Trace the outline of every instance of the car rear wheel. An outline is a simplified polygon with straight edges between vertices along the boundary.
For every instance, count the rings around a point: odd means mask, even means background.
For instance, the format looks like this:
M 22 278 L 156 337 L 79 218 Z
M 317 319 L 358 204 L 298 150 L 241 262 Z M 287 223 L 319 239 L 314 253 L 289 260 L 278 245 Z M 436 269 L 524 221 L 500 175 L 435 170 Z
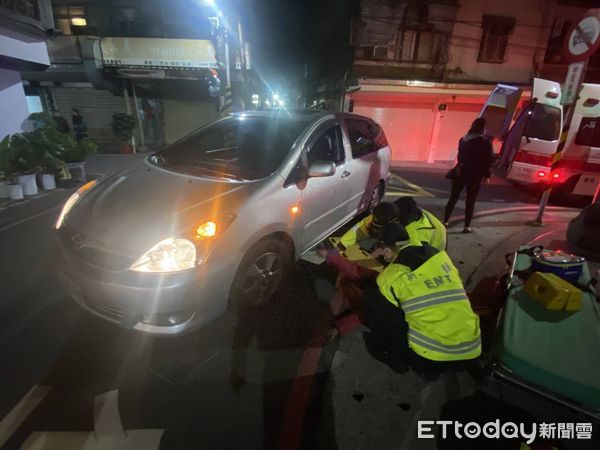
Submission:
M 370 198 L 369 203 L 367 210 L 364 214 L 368 215 L 372 214 L 375 207 L 379 205 L 381 203 L 382 199 L 382 191 L 383 191 L 381 183 L 378 183 L 376 187 L 374 189 L 372 193 Z
M 291 252 L 285 244 L 275 239 L 268 238 L 259 242 L 246 253 L 235 276 L 230 295 L 230 306 L 235 310 L 245 307 L 260 307 L 270 300 L 288 276 L 291 268 Z

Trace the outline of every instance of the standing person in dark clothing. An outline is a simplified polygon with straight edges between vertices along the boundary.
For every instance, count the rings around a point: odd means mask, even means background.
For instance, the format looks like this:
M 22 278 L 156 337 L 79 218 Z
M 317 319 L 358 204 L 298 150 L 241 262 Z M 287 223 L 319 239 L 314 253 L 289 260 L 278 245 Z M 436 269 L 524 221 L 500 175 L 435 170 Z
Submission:
M 78 109 L 74 108 L 72 110 L 72 120 L 73 128 L 76 140 L 79 141 L 87 137 L 87 127 Z
M 452 185 L 450 197 L 446 206 L 444 220 L 446 226 L 462 191 L 466 187 L 467 193 L 465 219 L 463 233 L 472 233 L 470 225 L 473 215 L 476 198 L 483 181 L 487 182 L 491 175 L 490 170 L 494 160 L 494 155 L 491 141 L 485 136 L 486 118 L 480 117 L 473 122 L 467 134 L 459 140 L 458 157 L 458 164 L 452 178 Z
M 52 112 L 52 116 L 56 126 L 57 131 L 63 134 L 68 134 L 70 131 L 70 127 L 67 121 L 61 114 L 57 109 Z

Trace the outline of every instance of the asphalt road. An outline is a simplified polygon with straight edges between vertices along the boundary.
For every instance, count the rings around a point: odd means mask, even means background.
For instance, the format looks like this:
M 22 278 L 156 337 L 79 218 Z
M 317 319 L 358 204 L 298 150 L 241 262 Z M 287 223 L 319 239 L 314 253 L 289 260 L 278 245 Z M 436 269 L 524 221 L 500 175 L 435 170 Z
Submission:
M 246 313 L 243 317 L 224 316 L 195 333 L 177 338 L 150 338 L 123 330 L 92 316 L 66 297 L 55 277 L 52 226 L 72 189 L 63 189 L 46 196 L 0 210 L 0 264 L 1 269 L 0 335 L 0 448 L 42 448 L 50 450 L 129 448 L 133 449 L 294 448 L 335 448 L 332 412 L 323 409 L 324 386 L 336 344 L 327 342 L 332 315 L 329 303 L 319 299 L 313 281 L 326 275 L 305 264 L 298 266 L 294 280 L 284 294 L 262 309 Z M 400 169 L 390 199 L 402 195 L 416 194 L 428 208 L 439 214 L 447 196 L 448 185 L 441 172 Z M 505 207 L 534 201 L 533 196 L 499 181 L 483 190 L 480 208 Z
M 61 208 L 48 206 L 28 219 L 18 218 L 14 227 L 7 223 L 0 234 L 2 278 L 2 301 L 0 305 L 0 417 L 31 408 L 31 413 L 7 424 L 5 420 L 0 426 L 0 443 L 5 443 L 4 448 L 19 448 L 33 436 L 57 441 L 44 449 L 75 449 L 81 433 L 89 433 L 101 424 L 98 401 L 110 412 L 112 402 L 102 394 L 117 390 L 110 397 L 116 399 L 118 415 L 108 419 L 106 435 L 113 439 L 123 435 L 123 430 L 162 430 L 160 449 L 275 448 L 279 445 L 281 425 L 290 401 L 290 394 L 305 348 L 321 344 L 320 338 L 328 330 L 331 317 L 328 304 L 318 299 L 313 287 L 313 272 L 299 268 L 288 292 L 261 310 L 249 312 L 237 319 L 228 314 L 195 333 L 177 338 L 150 338 L 120 329 L 89 314 L 67 298 L 55 279 L 51 228 Z M 44 396 L 37 404 L 25 396 L 35 386 L 40 386 L 32 394 Z M 70 190 L 52 195 L 56 205 L 63 202 Z M 21 215 L 20 208 L 30 209 L 34 202 L 12 210 L 15 219 Z M 85 448 L 114 448 L 101 442 Z M 66 432 L 60 437 L 51 433 Z

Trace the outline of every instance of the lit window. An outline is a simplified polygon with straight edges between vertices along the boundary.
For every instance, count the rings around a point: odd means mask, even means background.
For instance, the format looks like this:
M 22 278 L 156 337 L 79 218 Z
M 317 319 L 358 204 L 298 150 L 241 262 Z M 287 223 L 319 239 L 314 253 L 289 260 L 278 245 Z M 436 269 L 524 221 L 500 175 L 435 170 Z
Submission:
M 79 34 L 83 33 L 87 24 L 85 9 L 83 6 L 54 6 L 53 12 L 57 29 L 60 29 L 64 35 Z

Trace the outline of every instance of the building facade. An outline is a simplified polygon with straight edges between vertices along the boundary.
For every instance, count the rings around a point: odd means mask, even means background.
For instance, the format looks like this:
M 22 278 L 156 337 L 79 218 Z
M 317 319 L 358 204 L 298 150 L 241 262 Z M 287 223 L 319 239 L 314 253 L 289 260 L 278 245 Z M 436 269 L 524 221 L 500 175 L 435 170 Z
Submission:
M 134 138 L 139 149 L 157 149 L 173 142 L 195 129 L 219 116 L 221 104 L 212 87 L 225 76 L 217 58 L 223 58 L 215 47 L 214 32 L 224 20 L 222 13 L 214 10 L 209 2 L 177 0 L 52 0 L 53 24 L 56 33 L 48 41 L 50 67 L 44 73 L 27 71 L 23 73 L 28 94 L 39 97 L 46 110 L 58 110 L 67 120 L 71 120 L 72 109 L 78 109 L 86 123 L 89 137 L 97 143 L 102 151 L 118 151 L 119 144 L 110 127 L 113 112 L 124 112 L 134 116 L 137 125 Z M 242 71 L 243 48 L 242 44 L 232 47 L 232 83 L 239 83 L 246 67 Z M 239 42 L 237 36 L 233 36 L 231 42 Z
M 47 30 L 52 28 L 50 5 L 49 1 L 17 0 L 10 2 L 0 2 L 0 141 L 7 135 L 26 130 L 28 125 L 26 120 L 30 109 L 36 110 L 35 99 L 28 98 L 23 87 L 20 71 L 44 71 L 49 65 L 49 59 L 46 44 Z
M 539 77 L 563 81 L 567 65 L 561 55 L 562 41 L 573 20 L 580 18 L 591 2 L 544 0 L 444 0 L 419 2 L 376 0 L 362 0 L 360 14 L 353 22 L 351 40 L 354 56 L 352 85 L 346 87 L 345 108 L 373 118 L 382 125 L 391 143 L 394 161 L 450 161 L 455 159 L 458 141 L 480 110 L 493 86 L 500 82 L 521 86 L 524 90 L 523 102 L 527 100 L 533 78 Z M 590 62 L 586 81 L 598 80 L 600 61 L 596 56 Z

